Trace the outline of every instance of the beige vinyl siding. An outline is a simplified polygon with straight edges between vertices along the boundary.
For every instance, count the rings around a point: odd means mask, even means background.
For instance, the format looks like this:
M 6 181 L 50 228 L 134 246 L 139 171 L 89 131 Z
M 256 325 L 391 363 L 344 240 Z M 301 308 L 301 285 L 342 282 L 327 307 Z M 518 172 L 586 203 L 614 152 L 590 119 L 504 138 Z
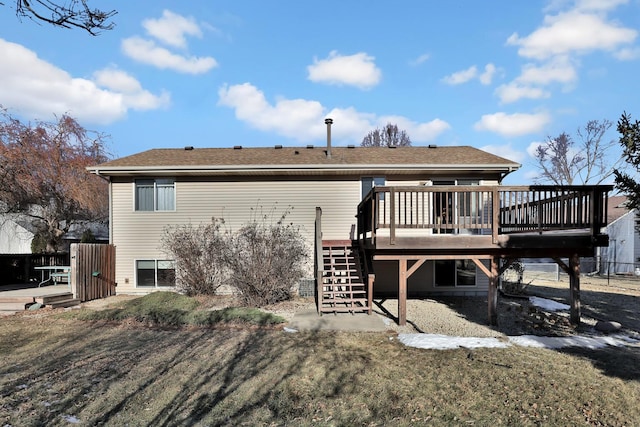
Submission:
M 148 293 L 150 288 L 136 288 L 135 260 L 167 259 L 160 247 L 160 240 L 166 225 L 197 224 L 211 221 L 212 217 L 224 218 L 228 229 L 235 230 L 257 213 L 268 214 L 273 210 L 272 218 L 276 221 L 287 208 L 293 207 L 286 220 L 299 225 L 308 241 L 311 254 L 314 229 L 315 211 L 316 205 L 322 208 L 323 238 L 327 240 L 341 240 L 350 238 L 351 226 L 355 225 L 357 208 L 361 195 L 361 176 L 347 176 L 339 178 L 305 179 L 266 179 L 262 177 L 249 177 L 245 180 L 216 180 L 204 177 L 176 177 L 175 185 L 176 197 L 176 210 L 168 212 L 143 212 L 134 210 L 134 178 L 112 178 L 112 216 L 111 229 L 112 243 L 116 245 L 116 277 L 118 293 Z M 433 292 L 433 263 L 427 262 L 411 277 L 409 283 L 410 289 L 423 289 Z M 380 289 L 389 289 L 397 292 L 397 267 L 386 266 L 377 269 Z M 386 185 L 423 185 L 430 177 L 386 177 Z M 478 269 L 476 291 L 486 291 L 487 280 L 483 273 Z M 498 184 L 494 181 L 485 181 L 480 184 Z
M 407 285 L 407 291 L 409 296 L 423 296 L 440 294 L 447 295 L 464 295 L 468 296 L 485 295 L 488 290 L 488 278 L 480 268 L 476 267 L 476 282 L 475 286 L 465 286 L 435 287 L 434 282 L 435 268 L 434 261 L 429 260 L 424 263 L 408 278 Z M 377 296 L 386 296 L 397 297 L 398 290 L 399 270 L 397 261 L 374 261 L 374 267 L 376 275 L 375 284 L 375 292 Z M 484 265 L 489 269 L 489 260 L 482 260 Z M 411 260 L 408 265 L 408 269 L 416 262 Z
M 350 239 L 351 226 L 355 223 L 356 209 L 360 199 L 360 180 L 342 181 L 299 180 L 295 181 L 209 181 L 184 180 L 178 177 L 175 184 L 176 194 L 176 210 L 172 212 L 135 212 L 134 207 L 134 185 L 132 180 L 113 183 L 113 219 L 112 230 L 113 242 L 117 247 L 116 269 L 117 273 L 118 293 L 147 293 L 149 288 L 139 289 L 135 288 L 135 261 L 143 259 L 167 259 L 160 247 L 160 240 L 166 225 L 197 224 L 211 221 L 211 217 L 224 218 L 226 227 L 232 230 L 249 221 L 252 215 L 261 215 L 273 213 L 270 218 L 277 221 L 284 211 L 291 207 L 287 220 L 301 227 L 311 251 L 314 232 L 315 210 L 317 205 L 323 209 L 323 239 Z

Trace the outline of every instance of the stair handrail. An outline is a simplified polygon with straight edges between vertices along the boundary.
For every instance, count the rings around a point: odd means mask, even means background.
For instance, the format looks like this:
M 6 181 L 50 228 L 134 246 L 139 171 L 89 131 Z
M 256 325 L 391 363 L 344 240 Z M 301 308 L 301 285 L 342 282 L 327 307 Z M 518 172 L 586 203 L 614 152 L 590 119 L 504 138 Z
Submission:
M 322 250 L 322 228 L 321 224 L 322 214 L 322 210 L 320 207 L 316 207 L 315 230 L 315 240 L 314 249 L 315 253 L 314 262 L 314 266 L 316 285 L 315 299 L 318 313 L 320 314 L 320 309 L 322 298 L 323 267 L 324 269 Z

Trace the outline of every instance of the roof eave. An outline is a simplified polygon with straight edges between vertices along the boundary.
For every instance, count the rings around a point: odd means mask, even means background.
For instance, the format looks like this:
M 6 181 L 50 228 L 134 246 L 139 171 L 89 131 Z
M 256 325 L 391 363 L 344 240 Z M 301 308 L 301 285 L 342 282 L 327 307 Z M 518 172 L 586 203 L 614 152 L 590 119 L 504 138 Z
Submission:
M 256 165 L 184 166 L 128 166 L 104 167 L 96 166 L 88 167 L 87 170 L 98 175 L 114 176 L 118 175 L 177 174 L 190 174 L 202 175 L 223 173 L 239 175 L 248 174 L 255 175 L 258 171 L 265 174 L 284 173 L 288 174 L 309 172 L 326 174 L 337 173 L 367 171 L 401 171 L 405 172 L 444 171 L 459 171 L 480 170 L 496 172 L 512 172 L 520 168 L 520 164 L 513 163 L 509 164 L 437 164 L 430 165 L 420 164 L 390 164 L 374 165 L 370 164 L 326 165 Z

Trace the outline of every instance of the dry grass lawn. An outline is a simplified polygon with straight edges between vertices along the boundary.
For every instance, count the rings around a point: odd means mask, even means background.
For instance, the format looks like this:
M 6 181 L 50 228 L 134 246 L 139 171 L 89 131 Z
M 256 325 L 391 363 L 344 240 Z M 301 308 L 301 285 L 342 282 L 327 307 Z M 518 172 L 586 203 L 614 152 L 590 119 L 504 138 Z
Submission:
M 398 343 L 393 333 L 287 333 L 278 328 L 235 327 L 205 328 L 155 328 L 128 321 L 115 323 L 72 320 L 42 313 L 0 318 L 0 425 L 17 426 L 67 425 L 150 426 L 235 425 L 501 425 L 640 425 L 640 348 L 611 348 L 603 350 L 574 350 L 563 352 L 526 348 L 436 351 L 408 348 Z

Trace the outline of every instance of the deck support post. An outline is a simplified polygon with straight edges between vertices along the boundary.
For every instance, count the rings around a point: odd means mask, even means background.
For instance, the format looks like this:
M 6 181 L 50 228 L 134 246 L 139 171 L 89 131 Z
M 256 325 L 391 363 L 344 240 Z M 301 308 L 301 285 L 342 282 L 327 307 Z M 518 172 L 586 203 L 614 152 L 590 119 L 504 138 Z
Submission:
M 569 259 L 570 281 L 570 322 L 574 325 L 580 325 L 581 321 L 581 312 L 580 289 L 580 258 L 577 254 L 573 254 Z
M 560 258 L 553 258 L 555 261 L 569 277 L 570 291 L 570 322 L 574 325 L 579 325 L 581 321 L 580 283 L 580 259 L 579 255 L 574 253 L 569 258 L 569 263 L 568 267 Z
M 489 325 L 493 326 L 497 325 L 497 309 L 498 291 L 497 291 L 499 276 L 498 266 L 499 258 L 494 256 L 490 260 L 491 268 L 489 278 L 488 301 L 488 319 Z
M 398 324 L 403 327 L 406 323 L 406 310 L 407 288 L 407 259 L 399 259 L 399 280 L 398 303 Z

